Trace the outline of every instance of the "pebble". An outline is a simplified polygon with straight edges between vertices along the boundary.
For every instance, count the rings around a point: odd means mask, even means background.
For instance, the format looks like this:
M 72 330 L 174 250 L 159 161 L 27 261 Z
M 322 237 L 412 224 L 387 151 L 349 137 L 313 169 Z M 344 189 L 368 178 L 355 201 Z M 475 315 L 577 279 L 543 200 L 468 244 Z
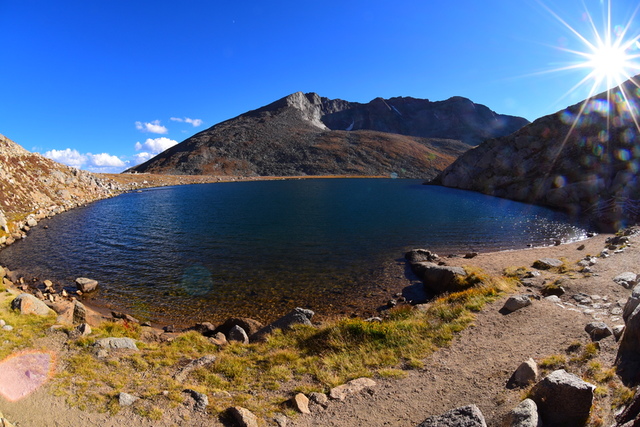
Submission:
M 2 330 L 9 331 L 13 330 L 14 329 L 13 326 L 9 325 L 6 325 L 6 324 L 2 326 Z

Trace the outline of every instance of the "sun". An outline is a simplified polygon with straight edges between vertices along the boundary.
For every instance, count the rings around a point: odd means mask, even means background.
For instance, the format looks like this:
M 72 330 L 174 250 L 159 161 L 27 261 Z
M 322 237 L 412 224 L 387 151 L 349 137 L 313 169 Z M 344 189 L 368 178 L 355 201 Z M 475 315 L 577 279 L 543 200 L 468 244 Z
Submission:
M 621 84 L 640 72 L 640 34 L 636 28 L 636 34 L 631 34 L 635 18 L 640 7 L 636 8 L 632 15 L 623 25 L 612 25 L 612 0 L 602 1 L 602 25 L 597 25 L 591 12 L 585 8 L 584 16 L 590 30 L 580 32 L 539 0 L 539 3 L 573 34 L 579 45 L 577 49 L 557 48 L 574 56 L 574 60 L 568 63 L 568 65 L 552 71 L 573 70 L 585 70 L 586 74 L 565 96 L 583 86 L 589 86 L 589 97 L 603 90 L 609 90 Z

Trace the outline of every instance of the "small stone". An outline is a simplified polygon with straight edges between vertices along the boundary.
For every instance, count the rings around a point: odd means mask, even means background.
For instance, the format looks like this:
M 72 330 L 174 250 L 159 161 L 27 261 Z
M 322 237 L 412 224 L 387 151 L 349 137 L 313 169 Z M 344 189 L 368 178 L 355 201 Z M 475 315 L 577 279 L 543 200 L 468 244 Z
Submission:
M 2 326 L 6 325 L 6 324 L 5 320 L 1 319 L 0 320 L 0 326 Z
M 528 360 L 524 362 L 517 368 L 512 377 L 510 382 L 519 387 L 523 387 L 527 385 L 536 381 L 538 376 L 538 371 L 536 362 L 530 357 Z
M 195 401 L 194 406 L 194 410 L 200 412 L 205 412 L 208 405 L 209 404 L 208 397 L 204 394 L 191 389 L 185 389 L 184 392 L 189 393 L 194 400 Z
M 354 379 L 345 384 L 332 388 L 330 392 L 330 397 L 335 400 L 344 400 L 347 395 L 357 393 L 367 388 L 375 386 L 376 382 L 368 378 L 362 378 Z
M 214 344 L 219 346 L 223 346 L 228 344 L 226 337 L 222 332 L 218 332 L 213 336 L 208 338 L 210 342 Z
M 593 341 L 598 341 L 607 337 L 613 335 L 613 331 L 611 329 L 606 323 L 602 322 L 593 322 L 585 325 L 585 330 L 590 336 Z
M 539 427 L 539 419 L 537 410 L 537 406 L 533 400 L 529 399 L 525 399 L 517 406 L 507 414 L 502 425 L 512 427 Z
M 273 416 L 273 420 L 278 427 L 286 427 L 288 422 L 287 418 L 284 414 L 278 413 Z
M 553 258 L 542 258 L 537 260 L 533 263 L 533 267 L 537 269 L 547 270 L 553 268 L 558 268 L 562 266 L 564 264 L 561 260 Z
M 237 407 L 232 407 L 227 410 L 229 414 L 236 422 L 239 427 L 258 427 L 258 423 L 257 418 L 252 412 L 245 408 L 236 406 Z
M 296 409 L 301 413 L 305 414 L 309 414 L 311 413 L 309 409 L 309 399 L 302 393 L 297 393 L 292 400 L 292 403 L 295 409 Z
M 619 340 L 623 333 L 625 328 L 625 325 L 617 325 L 612 328 L 612 329 L 614 336 L 617 339 L 615 340 Z
M 625 272 L 620 274 L 613 278 L 613 281 L 627 289 L 633 288 L 637 283 L 637 275 L 632 272 Z
M 83 304 L 76 300 L 74 302 L 72 323 L 75 324 L 79 324 L 86 323 L 87 319 L 87 313 L 86 308 Z
M 328 407 L 328 397 L 325 393 L 313 392 L 309 394 L 309 400 L 314 403 L 315 403 L 324 407 Z
M 525 307 L 531 305 L 531 299 L 526 295 L 515 295 L 517 296 L 512 296 L 508 298 L 503 307 L 505 309 L 510 312 L 513 312 Z
M 130 338 L 118 337 L 111 337 L 107 338 L 103 338 L 96 341 L 95 346 L 106 349 L 129 349 L 138 350 L 135 340 Z
M 417 426 L 420 427 L 447 427 L 451 426 L 478 427 L 486 427 L 487 425 L 483 415 L 480 410 L 476 405 L 470 405 L 458 408 L 457 408 L 438 416 L 430 416 Z
M 2 328 L 2 330 L 7 331 L 12 331 L 14 329 L 13 326 L 9 325 L 4 325 L 0 328 Z
M 140 399 L 140 398 L 127 393 L 121 392 L 118 397 L 119 402 L 120 406 L 130 406 L 138 400 Z

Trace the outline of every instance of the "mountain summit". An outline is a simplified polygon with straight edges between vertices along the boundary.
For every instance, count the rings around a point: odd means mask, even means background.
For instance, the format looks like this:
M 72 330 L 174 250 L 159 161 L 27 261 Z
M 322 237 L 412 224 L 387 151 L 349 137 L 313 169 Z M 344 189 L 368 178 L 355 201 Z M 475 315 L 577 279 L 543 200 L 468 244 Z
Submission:
M 297 92 L 263 107 L 218 124 L 193 136 L 144 163 L 128 170 L 128 172 L 256 176 L 329 175 L 383 175 L 396 174 L 401 177 L 432 178 L 471 146 L 488 138 L 510 134 L 528 123 L 526 119 L 496 114 L 488 108 L 461 97 L 455 97 L 439 102 L 405 97 L 386 99 L 377 98 L 366 104 L 324 98 L 315 93 Z

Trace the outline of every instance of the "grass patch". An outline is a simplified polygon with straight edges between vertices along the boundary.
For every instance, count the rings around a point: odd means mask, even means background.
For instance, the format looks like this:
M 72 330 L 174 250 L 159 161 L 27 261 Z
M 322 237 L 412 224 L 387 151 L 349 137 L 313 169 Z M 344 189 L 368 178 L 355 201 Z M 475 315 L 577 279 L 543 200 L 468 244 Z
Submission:
M 242 405 L 262 417 L 276 411 L 283 411 L 282 403 L 299 390 L 324 391 L 358 377 L 400 378 L 406 375 L 405 369 L 419 369 L 424 366 L 422 360 L 437 348 L 448 345 L 456 333 L 468 326 L 486 303 L 495 300 L 504 291 L 513 289 L 516 281 L 502 277 L 491 277 L 477 269 L 468 269 L 467 283 L 472 288 L 442 296 L 431 302 L 427 310 L 415 310 L 408 306 L 393 308 L 383 322 L 369 322 L 356 318 L 347 318 L 332 322 L 317 328 L 300 325 L 285 333 L 277 329 L 265 342 L 248 344 L 232 343 L 220 348 L 201 335 L 193 331 L 182 334 L 170 342 L 141 343 L 139 352 L 99 359 L 93 354 L 91 345 L 96 339 L 106 336 L 125 336 L 136 338 L 140 336 L 140 327 L 116 322 L 94 329 L 92 336 L 77 341 L 77 355 L 70 358 L 67 366 L 55 381 L 59 394 L 69 394 L 68 402 L 83 406 L 97 405 L 99 410 L 113 411 L 112 397 L 121 392 L 153 398 L 155 407 L 162 408 L 164 404 L 178 404 L 184 397 L 180 392 L 187 387 L 217 398 L 209 409 L 214 413 L 233 405 Z M 216 355 L 216 360 L 207 366 L 193 370 L 182 383 L 177 383 L 171 376 L 190 361 L 208 354 Z M 144 406 L 144 415 L 153 419 L 152 407 Z M 275 400 L 271 394 L 275 389 L 283 397 Z

